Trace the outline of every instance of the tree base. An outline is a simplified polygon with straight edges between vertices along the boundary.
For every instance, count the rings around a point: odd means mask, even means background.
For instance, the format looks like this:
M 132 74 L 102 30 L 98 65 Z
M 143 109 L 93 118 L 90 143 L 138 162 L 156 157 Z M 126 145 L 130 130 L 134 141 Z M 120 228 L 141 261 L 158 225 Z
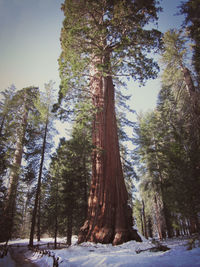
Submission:
M 133 240 L 137 241 L 138 242 L 142 242 L 142 240 L 135 229 L 129 229 L 131 230 L 121 231 L 120 230 L 116 232 L 114 238 L 112 242 L 113 245 L 119 245 L 126 242 Z
M 92 232 L 89 232 L 89 223 L 90 222 L 86 221 L 82 228 L 81 226 L 80 232 L 78 238 L 78 244 L 85 242 L 92 242 L 97 243 L 108 244 L 112 243 L 115 246 L 129 241 L 134 240 L 138 242 L 142 242 L 142 240 L 135 229 L 124 230 L 120 230 L 114 231 L 113 229 L 105 228 L 99 228 L 101 229 L 94 228 Z

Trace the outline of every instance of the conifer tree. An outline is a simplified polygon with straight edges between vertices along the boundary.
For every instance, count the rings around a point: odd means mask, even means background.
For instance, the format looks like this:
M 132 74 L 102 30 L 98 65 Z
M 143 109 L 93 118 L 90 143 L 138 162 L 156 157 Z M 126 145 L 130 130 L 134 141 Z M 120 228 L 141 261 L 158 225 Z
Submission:
M 1 180 L 3 176 L 4 176 L 9 164 L 8 157 L 9 159 L 8 153 L 9 155 L 9 147 L 10 139 L 15 128 L 15 123 L 13 123 L 12 116 L 12 99 L 15 93 L 15 89 L 14 85 L 13 85 L 2 92 L 1 91 L 2 101 L 0 101 L 0 174 Z
M 42 129 L 41 133 L 42 137 L 42 144 L 41 148 L 39 170 L 37 183 L 37 187 L 36 191 L 35 200 L 32 217 L 31 226 L 29 245 L 33 247 L 34 230 L 35 232 L 36 216 L 38 211 L 38 219 L 40 223 L 40 204 L 41 190 L 41 186 L 43 171 L 44 165 L 45 155 L 47 151 L 48 138 L 48 134 L 52 118 L 51 110 L 53 102 L 53 96 L 52 98 L 53 88 L 53 82 L 50 81 L 48 84 L 45 84 L 45 94 L 44 99 L 37 98 L 37 102 L 35 102 L 35 105 L 40 114 L 40 119 L 43 125 L 42 124 Z M 40 231 L 40 226 L 39 224 L 38 231 Z M 39 240 L 40 238 L 40 232 L 39 234 Z
M 49 220 L 52 221 L 49 228 L 54 229 L 55 245 L 56 247 L 56 238 L 58 233 L 66 233 L 67 237 L 67 244 L 71 246 L 71 241 L 72 233 L 77 234 L 87 215 L 87 208 L 88 186 L 90 178 L 91 160 L 90 156 L 92 147 L 91 142 L 91 125 L 90 121 L 80 114 L 77 108 L 76 115 L 76 120 L 73 127 L 72 136 L 69 140 L 61 139 L 60 143 L 55 155 L 52 158 L 50 173 L 51 184 L 50 189 L 50 196 L 48 202 L 52 203 L 49 209 Z M 81 110 L 85 104 L 80 102 L 78 105 Z M 52 216 L 54 216 L 55 220 L 51 220 Z M 55 199 L 57 200 L 54 204 Z
M 47 177 L 47 180 L 49 184 L 47 191 L 46 206 L 46 225 L 48 225 L 48 233 L 54 237 L 54 247 L 56 250 L 57 246 L 57 238 L 60 230 L 64 233 L 63 229 L 60 229 L 60 223 L 62 216 L 61 208 L 62 206 L 62 187 L 61 180 L 62 182 L 61 172 L 60 170 L 62 169 L 61 162 L 58 158 L 58 152 L 59 148 L 58 147 L 56 154 L 52 156 L 50 165 L 49 169 L 49 173 Z
M 187 39 L 182 36 L 181 37 L 181 32 L 176 30 L 169 30 L 164 34 L 163 39 L 164 49 L 162 57 L 162 62 L 164 63 L 165 67 L 163 78 L 165 77 L 165 73 L 168 78 L 168 82 L 169 84 L 171 78 L 171 85 L 173 82 L 177 84 L 178 83 L 178 79 L 182 79 L 182 81 L 191 97 L 191 99 L 195 91 L 195 87 L 192 79 L 192 75 L 190 70 L 186 67 L 186 59 L 187 53 L 186 44 L 186 40 Z
M 140 192 L 147 205 L 147 215 L 151 217 L 154 226 L 154 232 L 158 232 L 161 239 L 167 235 L 169 237 L 187 232 L 194 233 L 199 229 L 197 215 L 199 211 L 199 198 L 198 194 L 199 188 L 199 175 L 196 170 L 199 163 L 199 153 L 198 136 L 194 135 L 194 127 L 192 133 L 190 130 L 191 125 L 190 114 L 185 104 L 185 92 L 188 98 L 188 94 L 184 91 L 178 93 L 172 88 L 163 86 L 159 94 L 157 108 L 152 112 L 141 117 L 139 122 L 139 126 L 136 130 L 137 135 L 136 142 L 138 146 L 137 155 L 140 159 L 139 165 L 141 169 L 140 176 L 141 181 Z M 186 220 L 190 223 L 185 224 Z
M 13 120 L 15 123 L 16 130 L 12 136 L 16 143 L 14 150 L 13 159 L 11 168 L 9 176 L 9 182 L 8 191 L 5 203 L 4 214 L 4 225 L 3 230 L 4 236 L 4 240 L 8 241 L 11 238 L 12 234 L 14 218 L 16 210 L 16 202 L 17 194 L 19 179 L 21 165 L 22 161 L 23 151 L 25 140 L 26 129 L 28 122 L 28 116 L 29 112 L 33 106 L 33 101 L 37 94 L 38 88 L 33 87 L 29 87 L 21 90 L 17 92 L 14 96 L 12 100 L 12 109 L 15 109 L 15 113 L 13 113 Z
M 80 1 L 65 1 L 62 7 L 65 17 L 61 34 L 62 53 L 59 61 L 62 84 L 61 97 L 66 95 L 66 91 L 71 92 L 73 88 L 78 92 L 82 89 L 89 90 L 96 111 L 93 122 L 93 143 L 94 147 L 93 154 L 92 180 L 88 204 L 88 216 L 86 221 L 79 234 L 79 242 L 89 241 L 105 243 L 112 243 L 116 245 L 132 239 L 140 240 L 139 236 L 132 230 L 132 213 L 127 204 L 128 197 L 126 188 L 124 182 L 119 150 L 115 109 L 115 90 L 113 82 L 113 77 L 130 76 L 143 82 L 149 78 L 155 78 L 157 66 L 147 55 L 150 50 L 158 47 L 160 34 L 157 30 L 145 30 L 144 26 L 157 19 L 157 11 L 159 10 L 155 5 L 155 1 L 150 0 L 146 1 L 106 1 Z
M 200 130 L 200 114 L 199 110 L 200 104 L 200 96 L 198 88 L 194 85 L 192 72 L 186 67 L 186 63 L 185 57 L 187 52 L 186 47 L 186 39 L 181 36 L 177 31 L 170 31 L 165 34 L 163 39 L 164 43 L 164 51 L 162 59 L 166 67 L 164 72 L 166 77 L 168 77 L 168 85 L 171 86 L 171 89 L 177 92 L 178 89 L 179 93 L 179 99 L 180 111 L 184 119 L 184 129 L 187 133 L 187 137 L 183 139 L 187 148 L 187 154 L 186 156 L 189 167 L 187 171 L 189 175 L 190 179 L 187 179 L 185 182 L 190 189 L 186 196 L 190 196 L 190 204 L 188 200 L 185 209 L 189 212 L 187 216 L 193 221 L 196 228 L 199 228 L 199 225 L 197 217 L 198 209 L 198 193 L 197 193 L 199 186 L 199 175 L 198 170 L 199 166 Z M 191 210 L 190 205 L 193 205 L 193 214 L 190 214 L 189 210 Z M 193 191 L 193 196 L 190 195 L 190 191 Z M 188 90 L 185 93 L 185 87 Z M 174 77 L 170 76 L 174 73 Z M 192 188 L 195 183 L 195 186 L 192 190 Z M 169 81 L 171 78 L 171 82 Z

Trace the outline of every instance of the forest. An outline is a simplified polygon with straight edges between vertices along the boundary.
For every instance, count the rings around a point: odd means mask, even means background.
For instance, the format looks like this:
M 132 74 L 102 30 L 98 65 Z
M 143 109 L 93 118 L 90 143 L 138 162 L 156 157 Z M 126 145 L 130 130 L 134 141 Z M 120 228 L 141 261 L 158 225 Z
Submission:
M 182 2 L 177 10 L 177 15 L 185 15 L 181 28 L 170 29 L 166 32 L 160 32 L 155 26 L 161 11 L 158 1 L 150 0 L 98 1 L 86 0 L 69 1 L 65 0 L 61 7 L 64 17 L 60 38 L 62 51 L 58 61 L 61 80 L 57 100 L 53 81 L 46 82 L 43 90 L 37 87 L 32 86 L 17 90 L 13 85 L 1 92 L 0 114 L 0 242 L 8 243 L 11 239 L 29 239 L 28 245 L 33 248 L 35 240 L 39 241 L 44 237 L 53 237 L 55 250 L 59 237 L 66 237 L 66 244 L 70 246 L 74 235 L 78 236 L 77 244 L 88 242 L 117 245 L 133 240 L 141 243 L 142 237 L 163 240 L 167 238 L 182 237 L 198 235 L 200 230 L 200 43 L 200 0 L 190 0 Z M 152 110 L 138 115 L 136 124 L 127 118 L 127 114 L 134 114 L 134 107 L 130 107 L 127 103 L 129 96 L 123 94 L 121 88 L 125 87 L 129 79 L 140 82 L 142 87 L 148 79 L 156 79 L 158 75 L 162 78 L 156 107 Z M 60 138 L 58 146 L 54 147 L 57 134 L 56 121 L 62 122 L 63 126 L 70 123 L 70 137 Z M 131 127 L 132 137 L 128 136 L 125 129 L 127 125 Z M 127 141 L 132 142 L 131 150 L 127 145 Z

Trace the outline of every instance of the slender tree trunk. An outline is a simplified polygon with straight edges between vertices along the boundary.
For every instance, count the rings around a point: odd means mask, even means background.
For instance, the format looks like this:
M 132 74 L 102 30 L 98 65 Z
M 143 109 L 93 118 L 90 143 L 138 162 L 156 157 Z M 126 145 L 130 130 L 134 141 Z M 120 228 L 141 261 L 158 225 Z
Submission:
M 180 236 L 180 232 L 179 228 L 176 228 L 175 232 L 176 230 L 176 237 L 179 237 Z
M 183 229 L 184 235 L 188 235 L 190 233 L 188 232 L 187 219 L 185 218 L 184 217 L 183 222 L 182 226 L 183 224 Z
M 158 196 L 159 195 L 156 200 L 157 204 L 156 205 L 160 208 L 158 208 L 160 216 L 161 226 L 162 238 L 160 239 L 166 238 L 166 233 L 165 229 L 167 228 L 167 210 L 165 202 L 163 186 L 163 177 L 161 168 L 159 163 L 159 159 L 157 151 L 158 151 L 157 143 L 154 138 L 155 153 L 157 169 L 159 174 L 159 180 L 160 184 L 159 185 L 160 193 L 157 192 Z M 169 221 L 168 222 L 169 224 Z
M 58 224 L 57 211 L 55 215 L 56 217 L 55 216 L 55 221 L 54 236 L 54 249 L 57 249 L 57 236 L 58 228 Z
M 57 200 L 58 202 L 57 197 L 57 191 L 56 194 L 56 198 L 55 202 L 56 200 L 55 207 L 55 221 L 54 236 L 54 249 L 58 248 L 57 247 L 57 239 L 58 225 L 58 210 L 57 212 L 58 205 Z
M 197 218 L 196 214 L 192 215 L 191 215 L 189 219 L 190 223 L 190 234 L 197 233 L 198 231 L 198 227 L 197 226 L 198 222 L 198 218 Z
M 148 218 L 147 227 L 148 237 L 152 237 L 151 238 L 153 237 L 152 224 L 151 220 L 152 219 Z
M 115 245 L 134 239 L 140 241 L 142 241 L 137 233 L 132 227 L 133 222 L 132 217 L 132 209 L 127 205 L 128 196 L 123 176 L 119 150 L 119 145 L 117 133 L 117 128 L 115 111 L 114 88 L 111 76 L 103 77 L 95 65 L 99 64 L 99 60 L 97 57 L 91 69 L 91 89 L 93 97 L 93 104 L 98 109 L 93 123 L 93 144 L 95 148 L 93 154 L 92 178 L 88 204 L 88 212 L 87 219 L 84 225 L 80 230 L 78 242 L 80 243 L 86 241 L 105 243 L 112 243 Z
M 26 130 L 28 116 L 28 112 L 26 100 L 26 94 L 25 92 L 24 98 L 24 102 L 23 113 L 22 122 L 20 128 L 18 129 L 17 136 L 16 146 L 14 156 L 12 167 L 10 174 L 9 181 L 8 193 L 5 206 L 4 212 L 5 216 L 5 221 L 4 219 L 5 224 L 4 229 L 2 229 L 5 233 L 6 241 L 7 241 L 11 238 L 12 234 L 13 224 L 15 214 L 16 204 L 17 191 L 19 178 L 19 174 L 21 165 L 23 152 L 24 138 Z
M 0 129 L 0 138 L 2 135 L 3 129 L 6 117 L 6 115 L 4 115 L 1 122 Z
M 57 247 L 57 240 L 58 224 L 58 178 L 56 178 L 56 190 L 55 205 L 55 220 L 54 235 L 54 249 L 58 248 Z
M 148 238 L 147 231 L 146 215 L 145 212 L 145 205 L 143 199 L 142 201 L 142 213 L 143 217 L 144 229 L 144 234 L 145 238 Z
M 38 207 L 39 198 L 41 189 L 41 183 L 43 167 L 45 153 L 46 143 L 48 128 L 48 115 L 46 121 L 44 134 L 42 150 L 41 157 L 40 167 L 38 179 L 36 193 L 35 201 L 33 210 L 31 226 L 30 237 L 29 242 L 29 246 L 33 246 L 34 233 L 35 231 L 36 218 Z
M 40 241 L 40 237 L 41 233 L 40 229 L 41 225 L 40 227 L 41 221 L 40 223 L 41 217 L 41 192 L 40 192 L 38 201 L 38 205 L 37 220 L 37 241 L 39 242 Z
M 84 168 L 84 219 L 85 221 L 87 217 L 88 203 L 87 205 L 88 194 L 87 189 L 88 191 L 87 181 L 86 166 L 86 161 L 85 156 L 84 154 L 84 159 L 82 160 L 84 160 L 83 164 Z
M 142 210 L 140 210 L 140 219 L 141 227 L 142 235 L 145 236 L 144 230 L 144 226 L 143 217 Z
M 168 209 L 164 203 L 163 209 L 165 216 L 166 229 L 168 238 L 174 237 L 173 236 L 173 229 L 171 221 L 171 214 L 169 210 Z
M 26 236 L 26 229 L 27 217 L 28 203 L 28 199 L 29 189 L 26 195 L 26 200 L 25 202 L 22 216 L 23 220 L 21 230 L 21 235 L 19 235 L 23 238 L 27 237 Z
M 67 245 L 71 246 L 72 230 L 73 213 L 73 207 L 68 214 L 67 219 Z
M 160 241 L 161 240 L 164 238 L 166 238 L 166 234 L 165 229 L 166 227 L 164 217 L 163 219 L 162 209 L 158 193 L 156 193 L 154 197 L 154 204 L 156 217 L 157 229 Z

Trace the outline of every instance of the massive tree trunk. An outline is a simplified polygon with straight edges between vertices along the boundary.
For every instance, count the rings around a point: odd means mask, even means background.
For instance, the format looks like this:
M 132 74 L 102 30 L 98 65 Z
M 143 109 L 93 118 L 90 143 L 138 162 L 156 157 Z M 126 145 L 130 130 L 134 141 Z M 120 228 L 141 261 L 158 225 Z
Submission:
M 79 243 L 86 241 L 105 243 L 113 243 L 114 246 L 130 240 L 134 240 L 141 241 L 140 237 L 132 227 L 132 209 L 127 205 L 128 196 L 124 181 L 120 157 L 115 110 L 114 89 L 112 78 L 109 74 L 107 76 L 103 76 L 97 68 L 97 64 L 102 62 L 100 62 L 96 59 L 91 69 L 91 89 L 93 97 L 93 103 L 97 110 L 93 124 L 93 143 L 94 147 L 93 154 L 92 178 L 88 204 L 88 212 L 87 219 L 79 234 Z

